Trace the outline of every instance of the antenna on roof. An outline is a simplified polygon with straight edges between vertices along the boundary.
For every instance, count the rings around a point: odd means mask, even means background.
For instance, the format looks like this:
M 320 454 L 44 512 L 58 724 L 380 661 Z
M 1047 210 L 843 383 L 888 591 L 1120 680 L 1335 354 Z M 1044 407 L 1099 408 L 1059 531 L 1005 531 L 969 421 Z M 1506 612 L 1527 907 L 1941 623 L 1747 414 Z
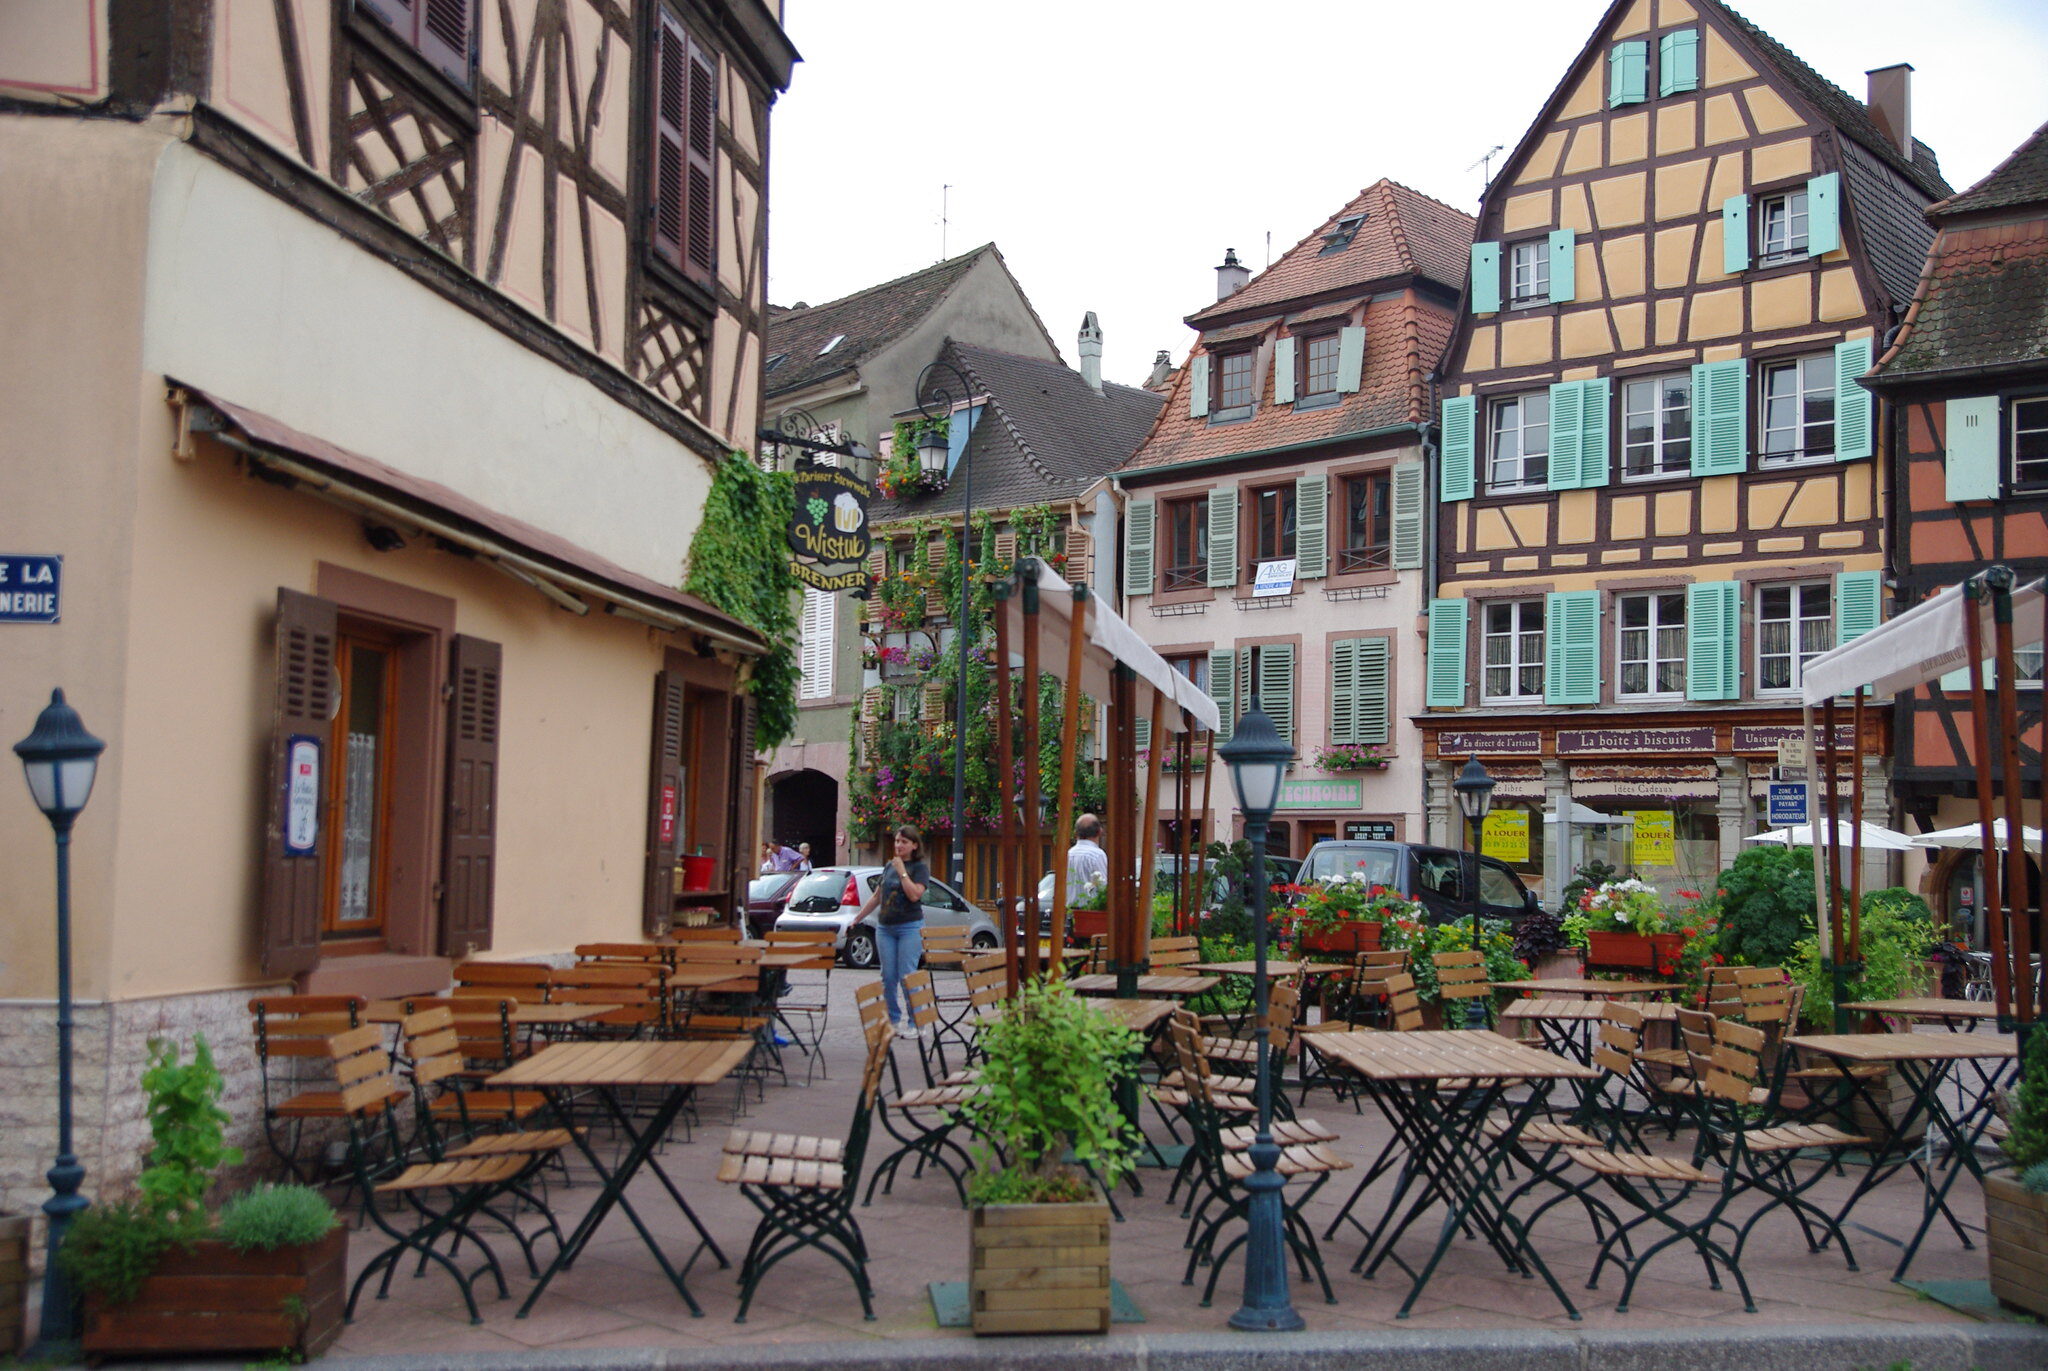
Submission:
M 940 261 L 946 260 L 947 254 L 948 206 L 950 186 L 942 183 L 942 208 L 940 224 L 941 230 L 941 248 Z
M 1494 156 L 1503 151 L 1503 146 L 1497 144 L 1492 147 L 1478 160 L 1468 166 L 1467 171 L 1477 168 L 1483 168 L 1482 194 L 1491 181 L 1490 163 Z
M 1272 264 L 1272 256 L 1271 252 L 1272 242 L 1272 237 L 1270 229 L 1265 232 L 1265 264 L 1268 269 Z

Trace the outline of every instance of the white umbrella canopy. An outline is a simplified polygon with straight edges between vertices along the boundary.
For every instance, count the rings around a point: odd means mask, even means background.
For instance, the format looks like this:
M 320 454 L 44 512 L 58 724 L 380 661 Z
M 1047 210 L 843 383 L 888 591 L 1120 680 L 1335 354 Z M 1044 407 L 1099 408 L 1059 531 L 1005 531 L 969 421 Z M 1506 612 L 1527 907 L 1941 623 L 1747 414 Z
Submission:
M 1982 849 L 1982 835 L 1980 826 L 1974 823 L 1916 836 L 1911 841 L 1914 846 L 1933 848 Z M 2027 851 L 2039 854 L 2043 852 L 2043 830 L 2022 826 L 2022 842 Z M 2007 821 L 2002 817 L 1994 820 L 1993 831 L 1994 844 L 2002 848 L 2007 844 Z
M 1865 850 L 1902 851 L 1912 850 L 1916 844 L 1908 835 L 1866 822 L 1852 827 L 1848 821 L 1837 820 L 1834 831 L 1836 847 L 1847 849 L 1856 843 L 1856 828 L 1861 829 L 1861 845 Z M 1803 824 L 1749 836 L 1744 841 L 1808 846 L 1813 845 L 1818 835 L 1825 846 L 1827 831 L 1825 825 Z

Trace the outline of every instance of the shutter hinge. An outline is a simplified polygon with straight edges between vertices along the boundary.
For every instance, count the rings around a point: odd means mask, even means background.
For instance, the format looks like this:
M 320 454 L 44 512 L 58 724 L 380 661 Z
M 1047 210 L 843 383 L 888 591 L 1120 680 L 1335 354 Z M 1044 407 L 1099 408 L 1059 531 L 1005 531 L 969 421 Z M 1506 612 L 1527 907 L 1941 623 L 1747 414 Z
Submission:
M 456 686 L 452 680 L 444 680 L 441 687 L 441 697 L 444 702 L 451 702 L 456 697 Z
M 444 881 L 438 880 L 433 883 L 431 890 L 431 898 L 438 908 L 445 902 L 446 888 Z

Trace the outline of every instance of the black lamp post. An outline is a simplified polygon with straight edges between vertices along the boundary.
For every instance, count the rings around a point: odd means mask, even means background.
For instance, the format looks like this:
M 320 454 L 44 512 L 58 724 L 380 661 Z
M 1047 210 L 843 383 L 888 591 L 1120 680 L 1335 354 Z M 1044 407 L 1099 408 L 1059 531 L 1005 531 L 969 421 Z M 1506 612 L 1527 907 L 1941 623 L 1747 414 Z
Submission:
M 59 1091 L 59 1135 L 57 1159 L 46 1175 L 54 1194 L 42 1205 L 47 1218 L 47 1254 L 39 1335 L 30 1357 L 53 1356 L 74 1338 L 74 1299 L 58 1258 L 70 1221 L 89 1204 L 78 1192 L 85 1173 L 73 1152 L 69 846 L 72 825 L 90 796 L 104 742 L 86 731 L 77 712 L 67 704 L 59 688 L 38 718 L 31 734 L 13 747 L 22 760 L 32 797 L 53 828 L 56 846 Z
M 1470 756 L 1453 784 L 1459 806 L 1467 823 L 1470 853 L 1476 858 L 1472 876 L 1476 882 L 1478 857 L 1483 845 L 1483 828 L 1485 819 L 1492 807 L 1492 795 L 1496 782 L 1477 759 L 1476 754 Z M 1468 1026 L 1482 1028 L 1486 1025 L 1485 1001 L 1475 998 L 1467 1002 Z M 1473 918 L 1474 947 L 1479 945 L 1476 913 Z
M 1296 756 L 1254 699 L 1248 713 L 1238 721 L 1230 739 L 1217 753 L 1227 763 L 1252 850 L 1251 877 L 1256 968 L 1254 980 L 1258 1047 L 1256 1085 L 1257 1133 L 1249 1154 L 1256 1170 L 1244 1182 L 1249 1193 L 1244 1304 L 1228 1319 L 1231 1326 L 1244 1331 L 1290 1331 L 1304 1328 L 1304 1320 L 1292 1306 L 1287 1271 L 1282 1192 L 1287 1181 L 1275 1169 L 1282 1150 L 1273 1142 L 1270 1055 L 1267 903 L 1265 862 L 1269 820 L 1278 804 L 1286 767 Z
M 966 460 L 963 441 L 961 463 L 963 494 L 960 603 L 956 623 L 957 675 L 950 876 L 954 889 L 967 898 L 965 866 L 965 732 L 968 714 L 968 667 L 972 573 L 971 545 L 973 508 L 970 464 Z M 971 397 L 971 384 L 961 371 L 941 359 L 928 365 L 920 374 L 916 385 L 917 407 L 925 420 L 947 418 L 947 433 L 928 426 L 918 444 L 921 469 L 928 475 L 945 475 L 950 454 L 949 434 L 954 405 Z

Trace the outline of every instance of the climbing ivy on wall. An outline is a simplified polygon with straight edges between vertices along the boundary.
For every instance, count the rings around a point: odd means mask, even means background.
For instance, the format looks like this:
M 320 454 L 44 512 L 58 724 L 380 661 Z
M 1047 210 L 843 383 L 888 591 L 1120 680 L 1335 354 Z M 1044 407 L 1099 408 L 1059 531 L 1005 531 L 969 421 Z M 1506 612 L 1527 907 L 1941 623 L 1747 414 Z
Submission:
M 764 472 L 745 453 L 729 453 L 716 472 L 699 528 L 690 545 L 683 589 L 751 627 L 768 641 L 771 650 L 756 665 L 749 688 L 757 706 L 756 749 L 767 752 L 794 733 L 798 676 L 795 596 L 801 587 L 791 570 L 787 531 L 793 515 L 793 477 L 790 473 Z

